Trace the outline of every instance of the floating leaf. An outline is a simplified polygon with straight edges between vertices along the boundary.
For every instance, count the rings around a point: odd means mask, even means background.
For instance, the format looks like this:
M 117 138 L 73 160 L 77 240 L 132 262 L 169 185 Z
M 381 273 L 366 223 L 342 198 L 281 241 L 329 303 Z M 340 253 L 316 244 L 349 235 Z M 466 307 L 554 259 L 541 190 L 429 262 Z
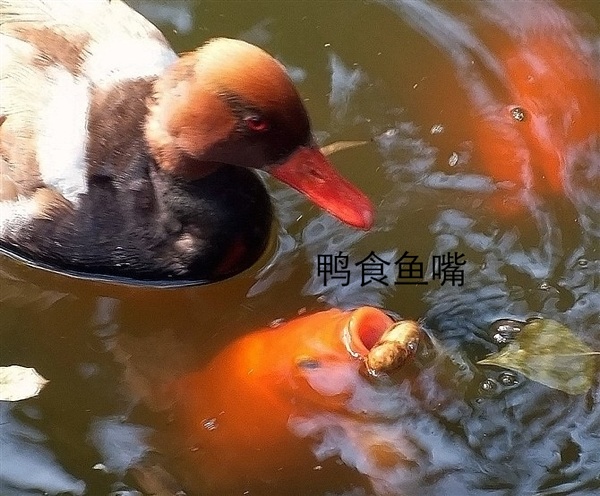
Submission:
M 356 147 L 361 146 L 368 143 L 367 141 L 338 141 L 322 147 L 321 146 L 321 151 L 326 157 L 340 151 Z
M 28 368 L 16 365 L 0 367 L 0 401 L 17 401 L 30 398 L 38 395 L 41 390 L 48 381 L 39 374 L 32 368 Z
M 567 327 L 553 320 L 547 319 L 536 319 L 523 327 L 514 340 L 499 352 L 491 355 L 478 363 L 484 365 L 492 365 L 513 370 L 521 373 L 530 379 L 541 383 L 549 387 L 563 391 L 570 394 L 582 394 L 588 391 L 592 385 L 596 371 L 596 362 L 600 353 L 594 351 L 573 334 Z

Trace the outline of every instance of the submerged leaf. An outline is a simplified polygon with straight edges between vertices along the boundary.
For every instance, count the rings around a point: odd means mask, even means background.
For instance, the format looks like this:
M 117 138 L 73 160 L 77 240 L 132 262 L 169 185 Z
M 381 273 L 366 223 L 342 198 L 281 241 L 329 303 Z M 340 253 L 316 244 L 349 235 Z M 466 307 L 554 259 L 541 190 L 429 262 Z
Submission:
M 500 351 L 478 362 L 483 365 L 492 365 L 513 370 L 521 373 L 530 379 L 541 383 L 549 387 L 563 391 L 570 394 L 582 394 L 588 391 L 592 385 L 596 370 L 596 362 L 600 353 L 592 350 L 565 326 L 553 320 L 547 319 L 538 319 L 527 324 L 516 336 L 515 340 Z
M 38 395 L 41 390 L 48 381 L 43 377 L 33 368 L 28 368 L 16 365 L 0 367 L 0 401 L 17 401 L 30 398 Z
M 338 141 L 322 147 L 321 148 L 321 152 L 326 156 L 332 155 L 334 153 L 344 150 L 364 145 L 369 142 L 365 141 Z

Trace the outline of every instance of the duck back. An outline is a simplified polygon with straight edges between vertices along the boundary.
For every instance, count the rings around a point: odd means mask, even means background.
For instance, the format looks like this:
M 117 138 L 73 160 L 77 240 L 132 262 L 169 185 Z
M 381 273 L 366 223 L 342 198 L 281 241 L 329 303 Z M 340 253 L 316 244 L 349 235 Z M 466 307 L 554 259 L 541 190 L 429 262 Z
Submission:
M 119 0 L 0 0 L 0 69 L 2 73 L 0 107 L 0 247 L 38 265 L 46 265 L 71 271 L 144 280 L 215 280 L 236 273 L 252 264 L 265 249 L 272 219 L 270 203 L 262 182 L 251 170 L 220 164 L 211 173 L 194 181 L 184 181 L 161 171 L 149 150 L 143 131 L 155 80 L 178 58 L 157 28 Z

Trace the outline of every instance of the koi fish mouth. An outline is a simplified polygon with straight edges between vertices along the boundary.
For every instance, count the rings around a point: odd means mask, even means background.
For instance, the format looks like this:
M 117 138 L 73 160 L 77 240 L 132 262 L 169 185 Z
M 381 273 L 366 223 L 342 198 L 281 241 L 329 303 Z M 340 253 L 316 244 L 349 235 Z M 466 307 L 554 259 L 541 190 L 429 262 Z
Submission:
M 421 330 L 417 322 L 409 320 L 394 321 L 382 311 L 371 307 L 362 307 L 354 312 L 344 329 L 343 334 L 344 345 L 350 355 L 363 361 L 369 373 L 374 376 L 391 372 L 401 367 L 415 356 L 419 345 Z

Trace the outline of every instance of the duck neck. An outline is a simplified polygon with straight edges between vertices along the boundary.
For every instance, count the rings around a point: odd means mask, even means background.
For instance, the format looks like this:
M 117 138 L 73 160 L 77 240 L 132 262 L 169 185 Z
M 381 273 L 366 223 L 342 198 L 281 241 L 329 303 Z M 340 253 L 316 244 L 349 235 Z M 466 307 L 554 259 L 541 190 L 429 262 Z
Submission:
M 196 159 L 191 157 L 177 145 L 177 140 L 171 135 L 168 121 L 165 121 L 164 114 L 160 104 L 156 103 L 154 106 L 150 107 L 147 117 L 145 129 L 145 138 L 151 155 L 160 169 L 169 174 L 180 177 L 188 181 L 193 181 L 201 179 L 209 175 L 219 169 L 222 164 L 216 162 L 204 161 Z
M 228 136 L 235 126 L 235 122 L 224 102 L 210 85 L 203 85 L 196 71 L 197 60 L 193 54 L 187 54 L 181 58 L 153 83 L 152 92 L 147 101 L 148 109 L 145 124 L 144 133 L 150 152 L 160 168 L 165 171 L 190 181 L 201 179 L 214 172 L 220 166 L 213 152 Z

